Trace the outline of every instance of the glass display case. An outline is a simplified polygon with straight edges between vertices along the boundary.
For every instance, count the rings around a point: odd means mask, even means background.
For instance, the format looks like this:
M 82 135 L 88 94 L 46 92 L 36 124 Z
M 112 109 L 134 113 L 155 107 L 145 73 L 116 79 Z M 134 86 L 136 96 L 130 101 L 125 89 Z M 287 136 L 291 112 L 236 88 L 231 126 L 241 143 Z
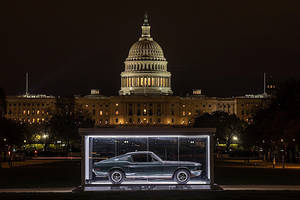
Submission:
M 212 134 L 215 129 L 150 129 L 146 130 L 140 129 L 80 129 L 83 144 L 82 153 L 83 157 L 82 162 L 82 184 L 85 191 L 93 190 L 120 189 L 136 189 L 140 186 L 156 189 L 163 187 L 184 188 L 189 188 L 201 185 L 210 186 L 213 182 L 213 173 L 212 150 Z M 202 188 L 209 189 L 207 186 Z

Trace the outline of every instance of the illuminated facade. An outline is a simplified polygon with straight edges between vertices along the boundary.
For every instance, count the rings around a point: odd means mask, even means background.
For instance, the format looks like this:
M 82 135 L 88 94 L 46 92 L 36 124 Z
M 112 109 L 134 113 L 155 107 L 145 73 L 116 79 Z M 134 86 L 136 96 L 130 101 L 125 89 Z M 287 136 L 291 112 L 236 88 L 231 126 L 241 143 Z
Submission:
M 223 111 L 228 113 L 237 115 L 241 119 L 251 122 L 251 120 L 257 111 L 269 105 L 270 99 L 256 96 L 248 96 L 229 98 L 223 98 L 200 96 L 181 97 L 177 96 L 113 96 L 109 97 L 93 94 L 82 97 L 75 97 L 75 109 L 78 111 L 83 111 L 88 114 L 95 122 L 95 126 L 126 125 L 148 125 L 152 126 L 163 125 L 177 125 L 188 126 L 192 124 L 195 117 L 204 113 L 211 113 L 217 111 Z M 46 96 L 37 98 L 18 96 L 9 96 L 7 99 L 7 107 L 6 118 L 28 123 L 40 123 L 48 121 L 51 117 L 51 114 L 55 112 L 56 108 L 57 98 Z
M 129 51 L 129 54 L 125 62 L 125 71 L 121 73 L 121 89 L 119 92 L 120 96 L 114 96 L 108 97 L 100 95 L 98 90 L 92 90 L 90 95 L 84 96 L 77 96 L 72 99 L 74 109 L 78 111 L 88 113 L 95 122 L 95 126 L 99 127 L 103 126 L 128 125 L 144 125 L 148 126 L 167 125 L 173 125 L 188 126 L 192 124 L 196 116 L 206 113 L 211 113 L 217 111 L 223 111 L 228 113 L 237 115 L 240 119 L 250 122 L 257 110 L 268 106 L 270 99 L 266 94 L 262 95 L 257 95 L 227 98 L 209 97 L 204 96 L 201 90 L 197 89 L 193 89 L 193 95 L 188 97 L 172 96 L 171 83 L 171 73 L 167 71 L 167 62 L 165 58 L 161 47 L 153 39 L 150 34 L 150 26 L 146 15 L 142 27 L 142 34 L 139 40 L 133 44 Z M 23 96 L 13 96 L 7 97 L 7 107 L 6 118 L 28 123 L 41 123 L 49 120 L 52 112 L 54 112 L 58 103 L 56 98 L 52 96 L 38 95 L 35 96 L 27 94 Z
M 119 92 L 120 95 L 172 95 L 171 84 L 171 73 L 167 71 L 167 62 L 162 49 L 158 43 L 154 41 L 150 34 L 150 26 L 148 22 L 148 18 L 145 14 L 144 22 L 142 26 L 142 34 L 138 41 L 132 45 L 129 51 L 129 54 L 125 62 L 125 71 L 121 73 L 121 89 Z
M 34 124 L 38 124 L 49 121 L 49 120 L 54 111 L 55 113 L 56 105 L 56 99 L 54 96 L 38 95 L 25 95 L 21 96 L 8 96 L 6 99 L 7 103 L 6 118 L 21 122 L 22 123 Z
M 268 98 L 246 96 L 230 98 L 222 98 L 199 96 L 182 97 L 176 96 L 115 96 L 109 97 L 88 95 L 83 97 L 77 97 L 75 100 L 77 107 L 82 110 L 87 110 L 95 121 L 95 126 L 120 125 L 173 125 L 188 126 L 192 124 L 196 116 L 206 113 L 221 111 L 236 115 L 241 119 L 250 122 L 256 112 L 260 109 L 268 106 L 270 99 Z

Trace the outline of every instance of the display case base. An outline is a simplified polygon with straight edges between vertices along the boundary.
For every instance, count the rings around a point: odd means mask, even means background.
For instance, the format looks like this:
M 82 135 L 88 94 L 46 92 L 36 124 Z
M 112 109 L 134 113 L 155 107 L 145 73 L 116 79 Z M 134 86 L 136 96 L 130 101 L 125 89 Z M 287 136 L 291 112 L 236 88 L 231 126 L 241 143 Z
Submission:
M 190 185 L 192 184 L 186 185 L 173 185 L 175 184 L 169 185 L 152 185 L 154 184 L 148 185 L 121 185 L 117 186 L 113 185 L 98 185 L 92 184 L 94 185 L 86 185 L 82 187 L 82 191 L 136 191 L 155 190 L 211 190 L 217 187 L 208 184 L 206 185 Z

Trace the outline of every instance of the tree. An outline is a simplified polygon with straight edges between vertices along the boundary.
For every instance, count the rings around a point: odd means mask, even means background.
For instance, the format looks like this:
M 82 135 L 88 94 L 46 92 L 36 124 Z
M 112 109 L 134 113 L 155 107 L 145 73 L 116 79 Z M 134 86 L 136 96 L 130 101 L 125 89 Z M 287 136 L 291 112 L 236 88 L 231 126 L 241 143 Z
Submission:
M 70 149 L 71 145 L 79 144 L 80 138 L 78 132 L 78 128 L 88 128 L 94 126 L 94 122 L 90 117 L 87 112 L 79 111 L 74 110 L 74 98 L 57 98 L 56 111 L 50 120 L 48 126 L 52 134 L 50 139 L 65 141 L 67 145 L 67 149 Z
M 16 146 L 22 144 L 23 140 L 24 142 L 25 126 L 13 120 L 3 118 L 1 119 L 0 120 L 0 137 L 3 142 L 4 140 L 6 144 L 10 145 L 14 145 Z
M 217 140 L 221 143 L 226 144 L 226 149 L 228 152 L 233 141 L 234 137 L 241 138 L 247 126 L 247 123 L 241 120 L 235 115 L 231 115 L 225 112 L 217 111 L 210 114 L 206 113 L 195 118 L 195 120 L 194 127 L 211 128 L 216 128 L 216 134 Z
M 1 87 L 0 89 L 0 118 L 1 118 L 5 117 L 6 111 L 6 96 L 4 91 Z
M 284 150 L 289 153 L 289 152 L 293 152 L 293 161 L 295 156 L 295 150 L 297 145 L 300 146 L 300 106 L 300 81 L 293 80 L 289 80 L 280 85 L 280 89 L 278 90 L 277 95 L 272 101 L 269 107 L 260 111 L 256 113 L 253 120 L 253 124 L 249 126 L 248 130 L 246 135 L 249 141 L 249 143 L 252 147 L 262 147 L 264 150 L 264 152 L 272 152 L 276 154 L 280 150 Z

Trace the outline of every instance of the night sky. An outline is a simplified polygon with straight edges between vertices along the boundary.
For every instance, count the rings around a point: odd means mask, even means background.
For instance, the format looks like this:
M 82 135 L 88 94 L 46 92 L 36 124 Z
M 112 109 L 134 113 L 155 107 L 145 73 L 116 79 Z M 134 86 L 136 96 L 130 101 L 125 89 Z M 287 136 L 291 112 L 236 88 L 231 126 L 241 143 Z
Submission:
M 183 95 L 195 88 L 201 88 L 206 95 L 220 97 L 242 95 L 249 93 L 263 93 L 263 72 L 273 75 L 274 79 L 281 81 L 291 78 L 300 79 L 300 15 L 299 6 L 288 1 L 240 1 L 215 1 L 211 0 L 203 1 L 174 1 L 89 1 L 36 1 L 24 0 L 16 1 L 10 0 L 5 3 L 1 2 L 0 15 L 0 87 L 4 88 L 8 96 L 24 93 L 25 89 L 25 73 L 29 71 L 30 81 L 30 92 L 57 95 L 86 94 L 93 88 L 98 88 L 103 95 L 117 95 L 120 88 L 120 74 L 124 69 L 123 63 L 127 56 L 130 47 L 140 36 L 144 12 L 148 11 L 150 17 L 151 33 L 155 41 L 159 43 L 163 49 L 168 63 L 168 69 L 172 74 L 172 88 L 176 95 Z

